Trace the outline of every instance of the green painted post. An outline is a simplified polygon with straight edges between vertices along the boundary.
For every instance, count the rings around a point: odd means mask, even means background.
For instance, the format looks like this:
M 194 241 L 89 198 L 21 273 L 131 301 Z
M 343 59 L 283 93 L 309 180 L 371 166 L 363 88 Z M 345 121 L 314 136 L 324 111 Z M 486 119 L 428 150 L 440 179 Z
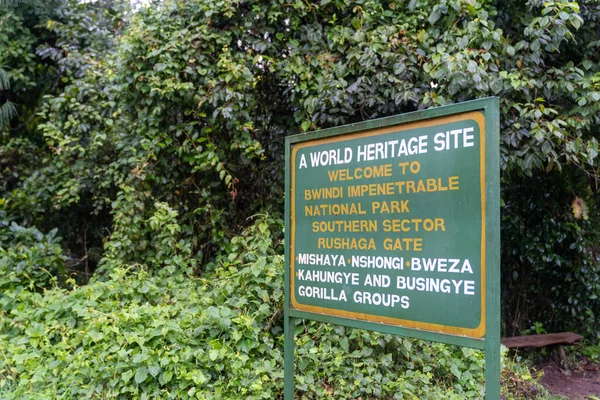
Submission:
M 499 98 L 494 98 L 488 103 L 487 110 L 486 130 L 489 135 L 489 143 L 494 145 L 489 147 L 488 158 L 488 181 L 486 185 L 488 194 L 487 220 L 489 224 L 487 254 L 489 268 L 487 270 L 487 280 L 490 284 L 487 289 L 486 300 L 487 315 L 486 324 L 485 353 L 486 369 L 485 367 L 486 400 L 500 400 L 500 394 L 500 294 L 500 206 L 499 201 L 500 197 L 499 144 Z
M 284 400 L 294 400 L 294 377 L 295 373 L 294 362 L 294 358 L 295 342 L 294 338 L 295 318 L 290 316 L 290 272 L 289 268 L 290 248 L 291 242 L 289 233 L 286 232 L 285 239 L 285 258 L 286 266 L 284 272 Z M 290 172 L 289 167 L 290 161 L 290 145 L 286 141 L 285 154 L 286 169 L 285 172 L 285 191 L 287 197 L 291 191 Z M 285 206 L 286 230 L 290 228 L 290 202 L 286 197 Z
M 485 360 L 485 380 L 486 400 L 500 400 L 500 336 L 496 329 L 495 331 L 490 331 L 486 339 Z M 497 318 L 489 318 L 493 320 Z
M 284 335 L 284 400 L 294 400 L 294 377 L 295 373 L 294 362 L 294 351 L 295 347 L 294 334 L 294 318 L 290 318 L 286 309 L 284 320 L 285 318 Z

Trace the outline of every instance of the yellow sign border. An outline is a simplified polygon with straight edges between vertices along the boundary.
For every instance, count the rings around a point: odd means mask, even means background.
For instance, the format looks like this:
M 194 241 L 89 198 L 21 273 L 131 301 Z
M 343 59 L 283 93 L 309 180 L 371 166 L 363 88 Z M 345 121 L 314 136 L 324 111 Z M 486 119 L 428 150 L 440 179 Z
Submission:
M 486 198 L 485 141 L 486 137 L 485 126 L 485 115 L 479 111 L 473 111 L 459 114 L 402 124 L 335 137 L 323 138 L 295 144 L 291 154 L 291 230 L 290 257 L 290 282 L 291 302 L 293 309 L 329 316 L 349 318 L 368 322 L 379 323 L 407 328 L 417 329 L 482 339 L 485 335 L 486 321 Z M 480 181 L 481 203 L 481 294 L 481 313 L 479 326 L 475 328 L 466 328 L 380 316 L 317 306 L 302 305 L 295 300 L 295 263 L 296 259 L 295 244 L 295 194 L 296 154 L 299 149 L 334 142 L 341 142 L 354 139 L 410 130 L 463 121 L 472 119 L 479 125 L 480 137 Z

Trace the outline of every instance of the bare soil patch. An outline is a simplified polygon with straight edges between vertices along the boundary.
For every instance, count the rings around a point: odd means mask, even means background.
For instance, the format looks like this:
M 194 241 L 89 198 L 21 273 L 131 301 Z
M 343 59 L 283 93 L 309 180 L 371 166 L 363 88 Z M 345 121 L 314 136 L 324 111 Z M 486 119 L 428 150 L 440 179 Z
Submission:
M 594 363 L 584 358 L 578 361 L 576 368 L 564 369 L 560 368 L 555 362 L 549 362 L 535 367 L 539 371 L 543 371 L 543 375 L 540 382 L 550 393 L 566 396 L 570 399 L 589 399 L 590 395 L 600 397 L 600 363 Z

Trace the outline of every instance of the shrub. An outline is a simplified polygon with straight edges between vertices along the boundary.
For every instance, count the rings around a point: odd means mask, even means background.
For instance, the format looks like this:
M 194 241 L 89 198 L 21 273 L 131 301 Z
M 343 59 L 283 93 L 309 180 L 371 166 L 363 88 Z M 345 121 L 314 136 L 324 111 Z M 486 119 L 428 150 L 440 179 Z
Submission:
M 221 256 L 201 278 L 187 273 L 170 274 L 165 270 L 152 276 L 144 266 L 134 265 L 115 268 L 108 279 L 72 289 L 52 288 L 43 293 L 25 289 L 0 298 L 0 397 L 4 399 L 66 398 L 121 399 L 177 398 L 182 399 L 281 399 L 283 387 L 283 259 L 279 240 L 281 221 L 261 217 L 243 234 L 232 239 L 232 253 Z M 397 399 L 450 399 L 481 398 L 483 357 L 480 352 L 325 324 L 299 322 L 296 328 L 297 361 L 296 384 L 298 398 L 373 399 L 387 397 Z
M 34 227 L 24 227 L 14 222 L 9 222 L 0 208 L 0 291 L 8 291 L 20 286 L 25 286 L 34 290 L 51 287 L 53 283 L 64 278 L 66 258 L 63 254 L 60 238 L 56 236 L 56 229 L 44 234 Z

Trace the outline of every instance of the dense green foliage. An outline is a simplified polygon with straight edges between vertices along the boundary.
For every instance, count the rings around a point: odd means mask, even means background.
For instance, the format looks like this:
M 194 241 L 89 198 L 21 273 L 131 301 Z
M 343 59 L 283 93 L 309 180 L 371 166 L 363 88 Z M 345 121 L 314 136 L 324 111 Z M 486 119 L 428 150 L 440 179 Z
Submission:
M 42 294 L 27 290 L 15 290 L 0 300 L 0 349 L 0 391 L 3 399 L 91 398 L 272 399 L 280 397 L 283 386 L 283 341 L 281 321 L 283 294 L 283 259 L 270 229 L 281 230 L 281 223 L 262 217 L 242 235 L 231 239 L 231 252 L 200 278 L 185 274 L 171 275 L 163 271 L 153 275 L 142 266 L 115 269 L 107 280 L 68 290 L 56 288 Z M 302 398 L 364 398 L 457 399 L 481 397 L 481 388 L 483 357 L 479 352 L 338 327 L 309 323 L 298 325 L 298 389 L 305 394 Z
M 187 396 L 202 398 L 275 397 L 281 393 L 281 253 L 282 227 L 273 220 L 252 221 L 257 212 L 280 218 L 283 206 L 283 140 L 286 135 L 493 95 L 501 98 L 503 332 L 516 335 L 535 324 L 550 330 L 574 329 L 594 339 L 600 331 L 600 261 L 598 195 L 600 104 L 600 6 L 597 2 L 456 0 L 394 2 L 379 0 L 342 1 L 166 0 L 134 12 L 120 1 L 33 0 L 0 9 L 0 290 L 0 348 L 0 398 L 50 397 Z M 478 397 L 480 353 L 325 326 L 298 326 L 298 391 L 306 397 L 375 398 L 388 394 L 407 398 Z
M 2 216 L 4 212 L 0 211 L 0 290 L 9 291 L 17 287 L 27 287 L 32 289 L 50 287 L 65 275 L 65 260 L 59 238 L 56 237 L 56 228 L 45 235 L 35 228 L 25 228 L 13 222 L 11 223 Z

